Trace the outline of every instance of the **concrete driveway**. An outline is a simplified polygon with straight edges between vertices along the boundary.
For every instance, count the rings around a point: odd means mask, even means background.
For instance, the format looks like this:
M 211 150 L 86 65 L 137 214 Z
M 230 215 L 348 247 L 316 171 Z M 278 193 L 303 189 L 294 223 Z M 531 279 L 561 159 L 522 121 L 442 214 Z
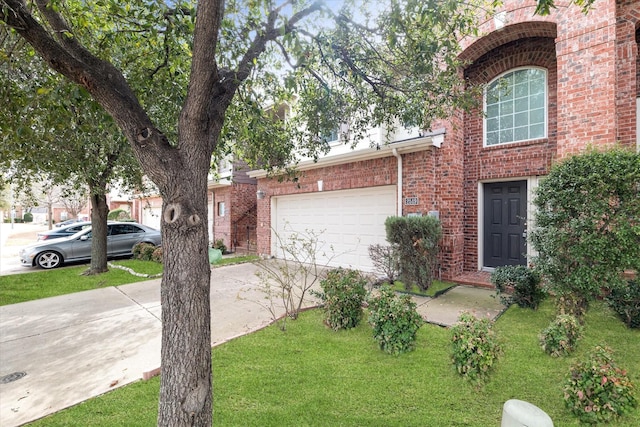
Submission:
M 160 283 L 159 279 L 127 285 L 100 289 L 0 307 L 0 376 L 6 381 L 25 374 L 17 380 L 0 384 L 0 424 L 4 427 L 16 426 L 42 417 L 152 374 L 160 365 L 161 326 Z M 266 326 L 271 322 L 270 313 L 256 302 L 264 300 L 255 272 L 258 268 L 251 263 L 213 268 L 211 287 L 212 321 L 212 344 L 215 345 Z

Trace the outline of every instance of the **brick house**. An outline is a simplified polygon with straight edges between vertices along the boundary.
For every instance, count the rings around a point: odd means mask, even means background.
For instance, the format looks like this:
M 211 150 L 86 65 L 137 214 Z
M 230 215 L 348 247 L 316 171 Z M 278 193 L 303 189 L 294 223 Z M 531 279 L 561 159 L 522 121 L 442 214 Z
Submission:
M 384 219 L 391 215 L 439 215 L 443 228 L 439 273 L 442 278 L 462 282 L 486 281 L 486 274 L 479 273 L 501 265 L 526 264 L 533 253 L 526 243 L 526 231 L 533 219 L 532 194 L 541 177 L 547 174 L 552 162 L 580 152 L 589 144 L 603 146 L 619 143 L 631 147 L 638 147 L 640 79 L 639 41 L 640 5 L 637 0 L 597 0 L 592 12 L 586 16 L 566 1 L 556 1 L 557 8 L 547 17 L 534 16 L 535 0 L 506 0 L 501 13 L 481 23 L 478 38 L 462 40 L 461 58 L 470 64 L 462 71 L 466 79 L 486 85 L 481 111 L 462 113 L 433 125 L 434 131 L 424 135 L 402 131 L 396 132 L 389 144 L 371 149 L 368 143 L 351 151 L 336 143 L 329 154 L 316 163 L 303 161 L 300 165 L 301 176 L 296 184 L 267 178 L 263 171 L 252 171 L 249 175 L 258 179 L 258 190 L 265 196 L 257 202 L 257 246 L 260 254 L 274 254 L 276 236 L 311 228 L 321 230 L 325 248 L 333 247 L 338 254 L 331 264 L 371 269 L 366 247 L 373 243 L 384 243 Z M 372 131 L 373 140 L 384 133 L 382 129 Z
M 221 239 L 229 251 L 245 253 L 254 253 L 256 249 L 256 222 L 257 218 L 256 197 L 256 180 L 247 176 L 248 167 L 242 162 L 226 159 L 219 162 L 217 172 L 209 176 L 208 187 L 208 221 L 209 239 L 211 243 Z M 162 199 L 158 194 L 139 196 L 133 201 L 132 216 L 142 224 L 159 229 L 161 225 Z
M 212 223 L 213 242 L 221 238 L 228 250 L 238 253 L 252 253 L 256 251 L 257 238 L 256 234 L 257 206 L 256 194 L 257 190 L 257 183 L 256 179 L 249 177 L 247 173 L 249 168 L 242 162 L 238 161 L 222 160 L 219 165 L 217 178 L 210 180 L 209 187 L 211 206 L 209 213 L 209 218 Z

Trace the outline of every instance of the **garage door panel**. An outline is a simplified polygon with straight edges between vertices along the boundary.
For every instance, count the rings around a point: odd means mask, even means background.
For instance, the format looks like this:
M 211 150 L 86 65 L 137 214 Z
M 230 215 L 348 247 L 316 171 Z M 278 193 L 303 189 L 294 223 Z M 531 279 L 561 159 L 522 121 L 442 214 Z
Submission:
M 281 196 L 273 198 L 272 215 L 272 226 L 284 241 L 294 232 L 302 232 L 313 230 L 324 244 L 318 246 L 318 252 L 326 252 L 325 256 L 319 253 L 318 261 L 322 264 L 332 261 L 328 265 L 358 268 L 370 272 L 373 268 L 367 252 L 369 245 L 378 243 L 385 244 L 385 233 L 384 222 L 388 216 L 393 216 L 396 212 L 396 186 L 386 186 L 362 189 L 322 192 L 300 195 Z M 272 249 L 273 254 L 280 252 L 275 246 L 276 238 Z

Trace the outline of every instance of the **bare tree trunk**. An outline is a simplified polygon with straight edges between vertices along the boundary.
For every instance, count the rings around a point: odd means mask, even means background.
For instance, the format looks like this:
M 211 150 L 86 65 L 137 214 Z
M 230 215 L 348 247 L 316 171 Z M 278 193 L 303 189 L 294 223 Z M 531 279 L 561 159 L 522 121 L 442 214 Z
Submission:
M 91 201 L 92 242 L 91 257 L 91 262 L 88 270 L 83 273 L 87 275 L 98 274 L 108 271 L 107 264 L 107 223 L 108 207 L 105 194 L 91 194 Z
M 50 230 L 52 229 L 53 219 L 52 203 L 48 202 L 50 203 L 47 203 L 47 215 L 48 229 Z
M 197 182 L 193 182 L 194 172 L 185 170 L 175 182 L 174 196 L 163 195 L 162 237 L 164 270 L 161 288 L 162 316 L 162 360 L 158 426 L 210 426 L 212 422 L 213 401 L 211 364 L 210 291 L 210 267 L 208 263 L 207 200 L 206 170 L 198 174 Z

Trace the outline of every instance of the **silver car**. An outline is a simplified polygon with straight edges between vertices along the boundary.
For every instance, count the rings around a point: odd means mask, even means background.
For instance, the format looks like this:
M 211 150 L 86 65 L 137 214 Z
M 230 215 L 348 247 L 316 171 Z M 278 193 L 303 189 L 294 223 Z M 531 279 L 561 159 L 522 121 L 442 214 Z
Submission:
M 85 221 L 83 222 L 77 222 L 73 224 L 64 226 L 50 230 L 43 231 L 37 233 L 37 241 L 51 240 L 61 238 L 68 237 L 86 228 L 91 226 L 91 221 Z
M 27 246 L 20 251 L 20 258 L 23 266 L 38 266 L 45 269 L 55 268 L 66 262 L 91 260 L 91 226 L 68 237 L 56 239 L 50 241 L 43 241 Z M 107 226 L 107 258 L 132 255 L 132 247 L 138 243 L 148 243 L 158 246 L 162 243 L 160 231 L 137 223 L 129 222 L 110 222 Z

